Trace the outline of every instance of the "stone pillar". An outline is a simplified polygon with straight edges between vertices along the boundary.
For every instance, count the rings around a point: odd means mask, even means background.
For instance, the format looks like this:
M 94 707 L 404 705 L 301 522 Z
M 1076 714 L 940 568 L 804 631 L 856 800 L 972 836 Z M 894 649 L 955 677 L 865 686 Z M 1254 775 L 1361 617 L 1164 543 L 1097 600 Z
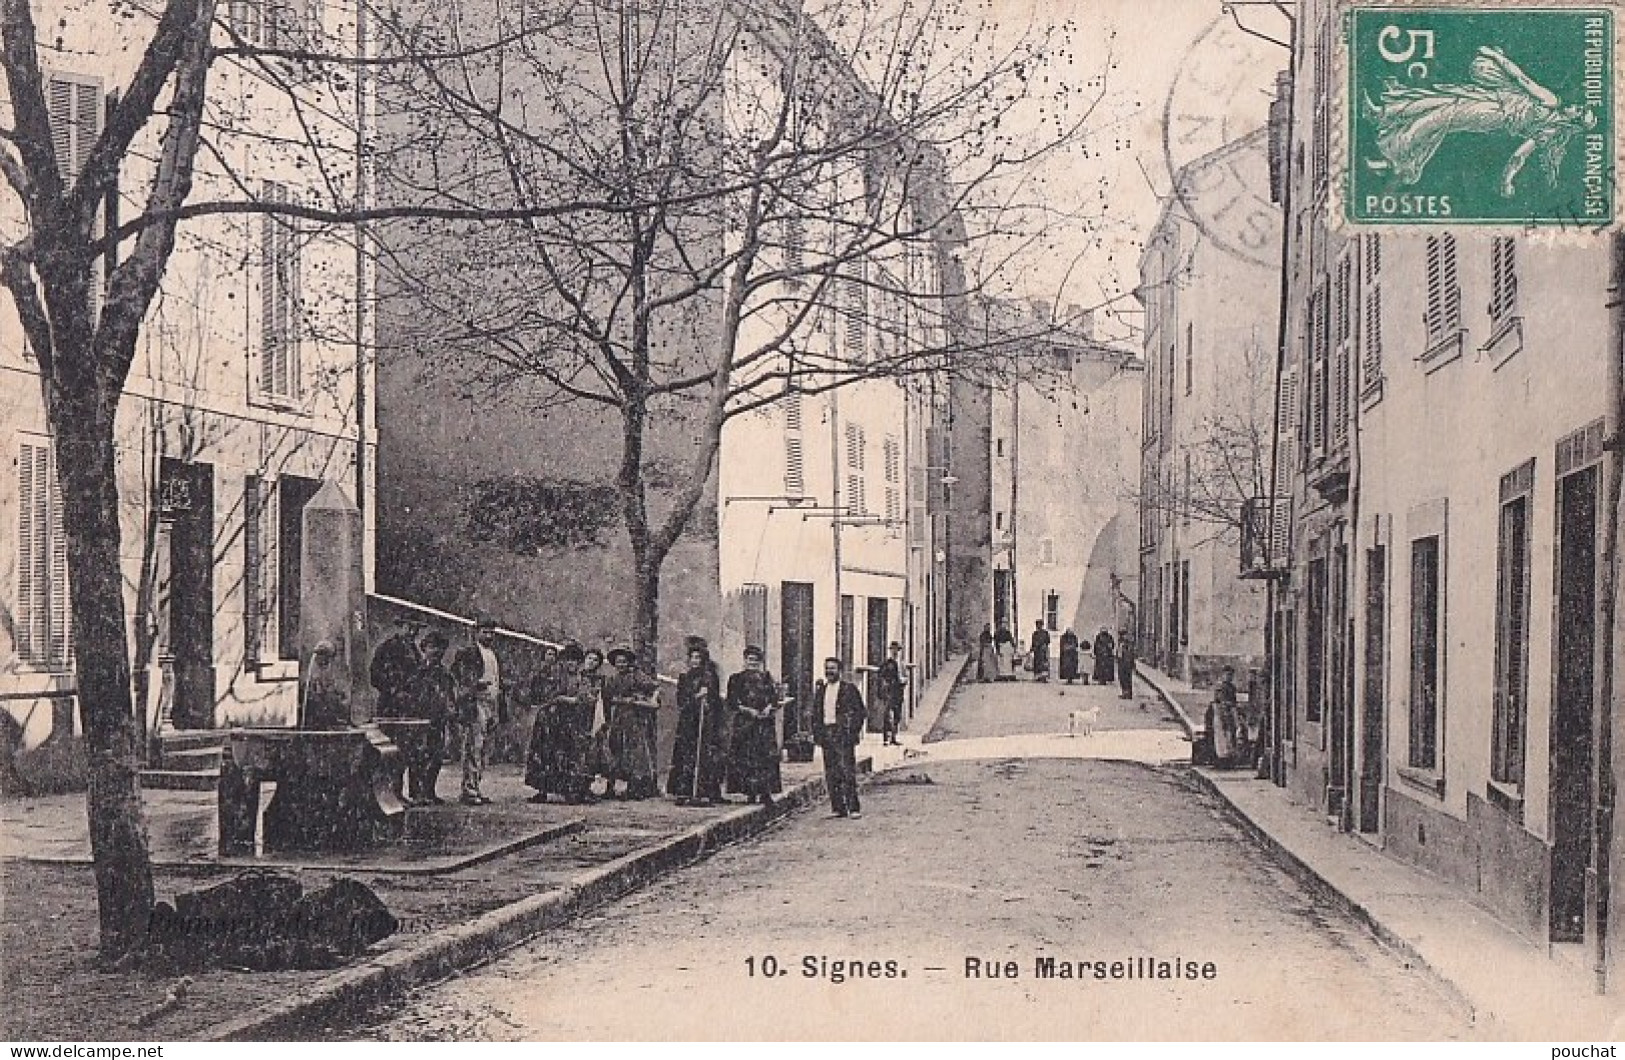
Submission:
M 303 509 L 300 594 L 301 727 L 327 727 L 331 720 L 304 718 L 306 684 L 315 647 L 320 641 L 330 641 L 336 650 L 335 664 L 348 679 L 349 713 L 348 723 L 356 725 L 372 718 L 372 700 L 367 671 L 370 656 L 366 627 L 361 513 L 339 485 L 329 479 Z

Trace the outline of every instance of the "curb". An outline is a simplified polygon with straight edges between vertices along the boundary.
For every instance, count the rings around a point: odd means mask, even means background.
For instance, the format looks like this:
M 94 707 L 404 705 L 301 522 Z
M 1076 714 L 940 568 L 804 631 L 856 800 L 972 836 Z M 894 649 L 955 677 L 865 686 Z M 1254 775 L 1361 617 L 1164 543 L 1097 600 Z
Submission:
M 484 964 L 503 952 L 606 902 L 636 890 L 664 874 L 694 862 L 725 846 L 761 833 L 783 818 L 821 799 L 827 790 L 823 776 L 815 776 L 786 791 L 772 806 L 747 806 L 580 874 L 560 888 L 493 909 L 472 920 L 436 931 L 420 942 L 328 975 L 289 997 L 263 1005 L 240 1016 L 202 1029 L 193 1041 L 258 1041 L 287 1039 L 293 1032 L 314 1030 L 323 1020 L 357 1013 L 421 984 Z M 872 757 L 858 760 L 859 774 L 872 772 Z
M 1165 690 L 1162 685 L 1142 668 L 1137 668 L 1134 675 L 1157 693 L 1158 697 L 1172 710 L 1189 738 L 1194 742 L 1196 738 L 1197 728 L 1183 708 L 1172 695 Z
M 1475 1024 L 1479 1021 L 1479 1010 L 1466 993 L 1437 968 L 1409 941 L 1387 926 L 1365 906 L 1332 883 L 1310 864 L 1259 824 L 1231 800 L 1214 780 L 1197 767 L 1189 766 L 1185 771 L 1208 794 L 1218 801 L 1252 838 L 1273 855 L 1296 877 L 1330 905 L 1348 915 L 1367 929 L 1377 941 L 1404 959 L 1408 966 L 1423 971 L 1455 1002 L 1464 1007 Z
M 1386 925 L 1365 906 L 1332 883 L 1310 864 L 1259 824 L 1226 795 L 1222 787 L 1198 767 L 1187 763 L 1184 770 L 1208 794 L 1218 801 L 1255 841 L 1272 854 L 1297 878 L 1331 906 L 1340 910 L 1365 927 L 1378 942 L 1403 958 L 1407 965 L 1423 971 L 1455 1002 L 1466 1010 L 1475 1024 L 1479 1021 L 1479 1011 L 1465 992 L 1429 962 L 1413 944 Z M 1196 740 L 1196 728 L 1176 699 L 1142 669 L 1136 673 L 1175 714 L 1192 740 Z

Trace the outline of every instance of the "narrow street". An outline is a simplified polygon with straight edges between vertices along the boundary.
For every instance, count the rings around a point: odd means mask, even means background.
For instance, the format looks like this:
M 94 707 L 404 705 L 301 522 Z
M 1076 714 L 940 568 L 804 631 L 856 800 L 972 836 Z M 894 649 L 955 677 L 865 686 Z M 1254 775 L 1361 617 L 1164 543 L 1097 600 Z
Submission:
M 1461 1038 L 1471 1034 L 1465 1013 L 1429 980 L 1377 945 L 1361 926 L 1326 910 L 1181 774 L 1179 767 L 1043 755 L 933 760 L 978 741 L 1071 744 L 1079 756 L 1112 733 L 1135 733 L 1153 747 L 1175 727 L 1152 702 L 1121 703 L 1109 689 L 1010 684 L 970 688 L 951 703 L 922 759 L 874 778 L 863 790 L 865 817 L 852 822 L 804 812 L 755 841 L 736 846 L 460 978 L 421 991 L 341 1035 L 376 1040 L 486 1040 L 639 1038 L 891 1038 L 1268 1039 Z M 1091 963 L 1079 978 L 1038 978 L 1039 958 L 1058 962 L 1126 962 L 1099 980 Z M 1135 978 L 1136 957 L 1174 961 L 1197 977 L 1166 980 Z M 1065 737 L 1067 713 L 1087 706 L 1102 708 L 1094 736 Z M 880 962 L 876 977 L 851 973 L 852 962 Z M 986 979 L 967 977 L 970 961 L 982 967 Z

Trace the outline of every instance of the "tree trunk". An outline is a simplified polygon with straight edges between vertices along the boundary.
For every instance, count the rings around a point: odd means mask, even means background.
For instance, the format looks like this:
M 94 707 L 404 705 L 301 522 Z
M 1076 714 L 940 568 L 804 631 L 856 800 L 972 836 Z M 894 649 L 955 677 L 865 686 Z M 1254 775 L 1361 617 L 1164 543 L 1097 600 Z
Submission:
M 51 386 L 48 406 L 64 508 L 78 703 L 88 758 L 87 808 L 100 916 L 101 955 L 111 961 L 143 946 L 154 893 L 139 781 L 139 737 L 127 650 L 114 432 L 118 396 L 97 386 Z
M 635 556 L 635 597 L 632 635 L 633 649 L 652 674 L 658 665 L 659 647 L 659 601 L 661 572 L 664 556 L 653 556 L 646 548 L 642 556 Z

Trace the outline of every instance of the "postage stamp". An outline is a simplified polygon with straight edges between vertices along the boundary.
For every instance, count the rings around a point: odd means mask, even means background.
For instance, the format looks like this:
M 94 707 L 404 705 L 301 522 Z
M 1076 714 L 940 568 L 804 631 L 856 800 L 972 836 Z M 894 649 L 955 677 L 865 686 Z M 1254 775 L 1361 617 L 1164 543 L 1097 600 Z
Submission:
M 1489 8 L 1358 7 L 1349 12 L 1345 25 L 1349 81 L 1346 203 L 1348 221 L 1358 224 L 1608 225 L 1616 219 L 1615 179 L 1616 131 L 1613 11 L 1600 8 Z

